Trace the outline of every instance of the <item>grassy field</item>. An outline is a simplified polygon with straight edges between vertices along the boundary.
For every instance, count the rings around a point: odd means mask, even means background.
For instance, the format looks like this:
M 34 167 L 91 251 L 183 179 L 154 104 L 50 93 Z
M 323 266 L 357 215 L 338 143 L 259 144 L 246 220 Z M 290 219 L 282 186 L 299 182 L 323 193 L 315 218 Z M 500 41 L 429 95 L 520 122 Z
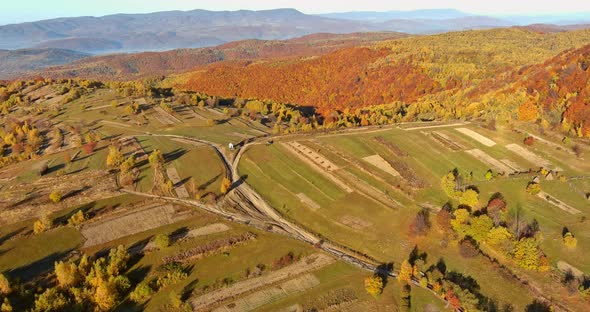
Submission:
M 539 222 L 543 236 L 541 247 L 553 265 L 561 259 L 588 273 L 590 260 L 586 251 L 590 240 L 584 230 L 588 223 L 582 217 L 588 214 L 589 203 L 580 189 L 588 189 L 588 183 L 583 180 L 571 181 L 578 189 L 572 189 L 567 182 L 541 180 L 542 190 L 580 210 L 582 214 L 572 215 L 525 191 L 526 185 L 537 173 L 494 178 L 490 182 L 484 177 L 489 166 L 464 151 L 477 148 L 496 159 L 507 159 L 519 167 L 539 169 L 533 163 L 509 150 L 504 146 L 515 143 L 522 145 L 523 135 L 504 129 L 493 131 L 470 125 L 464 126 L 484 136 L 493 138 L 496 144 L 490 147 L 450 127 L 446 128 L 408 130 L 392 129 L 373 132 L 318 136 L 312 139 L 302 137 L 297 141 L 322 155 L 341 168 L 333 172 L 338 177 L 338 170 L 345 170 L 402 203 L 403 208 L 384 207 L 371 200 L 358 189 L 348 195 L 319 172 L 291 154 L 284 146 L 276 143 L 272 146 L 253 146 L 244 156 L 239 168 L 242 175 L 247 175 L 247 181 L 283 214 L 334 241 L 366 253 L 383 261 L 401 262 L 415 244 L 428 252 L 429 262 L 434 263 L 442 257 L 449 268 L 477 280 L 482 293 L 503 303 L 512 303 L 518 311 L 532 300 L 532 296 L 521 293 L 519 283 L 505 275 L 483 256 L 467 259 L 460 256 L 456 245 L 441 244 L 446 238 L 438 233 L 431 233 L 427 238 L 417 240 L 407 235 L 409 223 L 422 203 L 439 207 L 452 200 L 445 195 L 440 186 L 440 178 L 454 168 L 473 175 L 472 183 L 478 187 L 480 194 L 479 207 L 484 207 L 495 192 L 501 192 L 509 205 L 509 211 L 517 211 L 522 218 L 531 221 L 535 219 Z M 391 161 L 405 162 L 426 183 L 427 187 L 400 193 L 391 190 L 392 185 L 406 183 L 402 178 L 389 176 L 374 166 L 363 165 L 363 158 L 376 154 Z M 549 160 L 553 165 L 563 168 L 565 176 L 580 176 L 585 174 L 578 169 L 584 167 L 575 156 L 562 150 L 553 157 L 547 156 L 547 149 L 538 142 L 529 150 Z M 441 132 L 462 146 L 462 150 L 453 150 L 429 138 L 431 131 Z M 578 248 L 569 251 L 564 247 L 561 237 L 563 227 L 568 227 L 578 237 Z M 354 229 L 342 223 L 343 216 L 351 216 L 363 221 L 367 229 Z M 376 140 L 377 136 L 401 148 L 408 156 L 397 156 Z M 298 192 L 303 193 L 321 206 L 318 210 L 311 209 L 296 196 Z M 533 279 L 549 283 L 551 281 L 513 267 Z
M 202 145 L 197 146 L 190 144 L 176 141 L 170 138 L 145 136 L 137 138 L 140 144 L 149 155 L 153 150 L 158 149 L 162 152 L 166 162 L 165 166 L 176 168 L 180 176 L 182 181 L 187 181 L 192 178 L 195 184 L 195 187 L 201 189 L 205 192 L 211 192 L 219 194 L 221 181 L 225 175 L 225 168 L 215 151 L 210 147 Z M 142 191 L 150 191 L 153 185 L 153 169 L 146 163 L 139 168 L 141 169 L 138 185 L 138 189 Z

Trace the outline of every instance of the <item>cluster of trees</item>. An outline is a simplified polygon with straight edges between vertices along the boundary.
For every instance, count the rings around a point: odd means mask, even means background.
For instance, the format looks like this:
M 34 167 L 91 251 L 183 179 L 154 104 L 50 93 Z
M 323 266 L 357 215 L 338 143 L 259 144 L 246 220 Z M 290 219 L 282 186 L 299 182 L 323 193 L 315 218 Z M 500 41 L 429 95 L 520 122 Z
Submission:
M 418 285 L 423 288 L 432 290 L 443 299 L 447 301 L 455 310 L 474 311 L 512 311 L 512 306 L 507 304 L 500 308 L 497 302 L 485 296 L 481 293 L 477 281 L 470 277 L 454 271 L 449 271 L 443 259 L 440 259 L 435 263 L 428 265 L 426 262 L 427 254 L 419 250 L 415 247 L 408 258 L 401 263 L 397 273 L 397 279 L 400 284 L 400 307 L 401 311 L 413 311 L 412 302 L 412 285 Z M 375 274 L 366 278 L 364 284 L 366 291 L 371 295 L 375 297 L 379 296 L 387 283 L 387 273 L 393 268 L 392 264 L 380 266 Z
M 116 248 L 111 249 L 108 256 L 94 260 L 84 254 L 78 261 L 56 262 L 53 274 L 57 283 L 55 286 L 47 288 L 35 297 L 34 306 L 34 311 L 55 311 L 78 310 L 84 311 L 88 310 L 105 311 L 112 310 L 124 297 L 130 288 L 131 284 L 129 280 L 124 274 L 127 268 L 128 255 L 123 245 Z
M 470 184 L 473 179 L 473 173 L 466 174 L 462 174 L 458 169 L 454 169 L 441 178 L 441 186 L 446 195 L 453 199 L 457 199 L 460 205 L 476 208 L 479 201 L 479 193 L 476 187 Z
M 132 154 L 126 157 L 122 154 L 120 146 L 113 144 L 109 146 L 109 152 L 106 158 L 106 163 L 107 167 L 111 170 L 118 170 L 119 176 L 119 180 L 122 185 L 132 185 L 135 181 L 139 173 L 136 167 L 135 155 Z
M 533 270 L 544 271 L 549 270 L 549 263 L 546 256 L 539 247 L 540 232 L 538 223 L 534 220 L 530 223 L 520 219 L 518 207 L 509 210 L 506 203 L 501 194 L 497 193 L 492 196 L 484 208 L 477 210 L 464 206 L 460 206 L 456 209 L 452 209 L 451 205 L 445 205 L 437 215 L 437 223 L 442 231 L 454 233 L 460 241 L 461 254 L 467 257 L 478 255 L 481 243 L 498 250 L 510 257 L 521 267 Z
M 43 143 L 44 137 L 39 129 L 35 126 L 31 120 L 21 121 L 6 119 L 4 125 L 0 129 L 0 168 L 13 163 L 30 159 L 37 154 Z

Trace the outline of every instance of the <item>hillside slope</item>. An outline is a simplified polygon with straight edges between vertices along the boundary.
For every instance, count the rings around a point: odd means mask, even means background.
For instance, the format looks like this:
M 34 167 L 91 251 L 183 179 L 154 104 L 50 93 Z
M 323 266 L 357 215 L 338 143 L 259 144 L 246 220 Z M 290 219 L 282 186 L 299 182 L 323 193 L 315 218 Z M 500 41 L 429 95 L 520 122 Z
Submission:
M 72 78 L 77 77 L 100 79 L 131 79 L 185 72 L 200 66 L 224 60 L 252 60 L 305 57 L 322 55 L 343 48 L 370 44 L 380 41 L 404 37 L 403 33 L 385 32 L 383 33 L 356 33 L 339 35 L 335 34 L 316 34 L 288 40 L 249 40 L 233 42 L 210 48 L 188 49 L 175 50 L 163 52 L 149 52 L 133 54 L 117 54 L 92 57 L 70 64 L 46 69 L 36 74 L 48 77 Z
M 252 64 L 241 62 L 223 62 L 199 69 L 191 77 L 187 87 L 212 94 L 261 98 L 266 98 L 316 107 L 321 111 L 326 112 L 335 109 L 354 108 L 376 104 L 390 103 L 396 101 L 411 102 L 437 91 L 460 89 L 476 85 L 481 81 L 520 66 L 541 62 L 566 49 L 582 45 L 589 42 L 590 31 L 542 34 L 520 29 L 497 29 L 499 30 L 458 32 L 433 36 L 413 37 L 380 43 L 369 49 L 352 48 L 343 50 L 315 59 L 303 60 L 296 62 L 261 62 Z

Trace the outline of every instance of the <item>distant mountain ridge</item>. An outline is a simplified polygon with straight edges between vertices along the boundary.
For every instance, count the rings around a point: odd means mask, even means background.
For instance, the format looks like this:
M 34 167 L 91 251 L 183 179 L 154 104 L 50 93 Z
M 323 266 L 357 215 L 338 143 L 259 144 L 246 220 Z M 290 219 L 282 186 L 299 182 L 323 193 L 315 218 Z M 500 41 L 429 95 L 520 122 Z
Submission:
M 385 40 L 402 38 L 408 36 L 402 33 L 388 32 L 379 33 L 355 33 L 338 35 L 334 34 L 320 33 L 287 40 L 248 40 L 232 42 L 213 47 L 190 49 L 179 49 L 162 52 L 149 52 L 126 54 L 115 54 L 90 57 L 68 64 L 41 69 L 37 72 L 23 73 L 28 76 L 38 76 L 60 78 L 84 78 L 116 80 L 160 76 L 175 73 L 180 73 L 192 70 L 197 67 L 221 61 L 254 60 L 280 59 L 319 56 L 344 48 L 362 45 L 368 45 Z
M 460 18 L 469 16 L 473 16 L 473 14 L 466 13 L 455 9 L 425 9 L 423 10 L 401 11 L 387 11 L 383 12 L 375 11 L 356 11 L 337 13 L 318 14 L 321 16 L 331 18 L 377 22 L 385 22 L 390 20 L 403 19 L 427 19 L 432 20 L 449 19 Z
M 179 48 L 193 48 L 216 45 L 232 41 L 248 39 L 263 39 L 268 40 L 292 38 L 319 32 L 340 33 L 349 33 L 376 30 L 365 23 L 327 18 L 305 14 L 293 9 L 278 9 L 262 11 L 207 11 L 203 10 L 159 12 L 146 14 L 121 14 L 98 17 L 86 17 L 62 18 L 33 22 L 0 26 L 0 49 L 16 49 L 37 46 L 54 46 L 58 43 L 68 41 L 71 48 L 88 52 L 157 51 Z M 78 41 L 85 46 L 89 40 L 102 41 L 109 41 L 110 50 L 101 45 L 93 47 L 77 48 L 74 43 Z
M 21 74 L 27 71 L 38 70 L 50 66 L 69 63 L 90 56 L 89 54 L 65 49 L 46 48 L 42 49 L 30 49 L 8 50 L 0 50 L 0 78 L 11 78 Z
M 452 9 L 376 12 L 353 12 L 316 15 L 305 14 L 294 9 L 276 9 L 259 11 L 209 11 L 203 10 L 181 11 L 170 11 L 141 14 L 118 14 L 99 17 L 81 17 L 61 18 L 0 26 L 0 49 L 47 48 L 60 48 L 95 54 L 130 52 L 161 51 L 182 48 L 195 48 L 218 45 L 229 42 L 251 39 L 270 40 L 283 40 L 318 33 L 342 34 L 360 32 L 396 31 L 412 34 L 429 34 L 453 31 L 526 25 L 523 21 L 530 21 L 534 24 L 551 22 L 558 25 L 569 18 L 575 20 L 572 24 L 581 24 L 585 20 L 590 23 L 590 14 L 539 16 L 481 16 Z

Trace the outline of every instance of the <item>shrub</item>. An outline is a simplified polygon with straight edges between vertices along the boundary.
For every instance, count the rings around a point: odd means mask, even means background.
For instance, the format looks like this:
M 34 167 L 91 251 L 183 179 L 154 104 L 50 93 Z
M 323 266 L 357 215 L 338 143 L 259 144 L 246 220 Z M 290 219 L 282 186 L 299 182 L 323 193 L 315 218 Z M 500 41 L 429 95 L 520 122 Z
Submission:
M 169 235 L 163 234 L 157 234 L 154 238 L 154 243 L 159 250 L 163 249 L 169 246 L 170 242 L 170 240 Z
M 69 224 L 73 226 L 79 225 L 79 224 L 83 223 L 86 219 L 86 217 L 82 210 L 78 210 L 78 212 L 77 212 L 69 218 L 68 223 Z
M 540 184 L 532 182 L 527 185 L 526 192 L 532 195 L 536 195 L 540 193 L 541 189 Z
M 273 261 L 272 268 L 274 270 L 276 270 L 282 268 L 291 264 L 297 260 L 293 252 L 290 252 L 285 255 Z
M 467 237 L 461 241 L 459 245 L 461 255 L 466 258 L 471 258 L 477 256 L 479 253 L 479 248 L 476 241 L 469 237 Z
M 154 291 L 153 290 L 150 286 L 149 283 L 144 281 L 144 282 L 139 283 L 131 293 L 130 293 L 129 297 L 133 302 L 140 303 L 145 301 L 150 298 Z
M 577 240 L 573 235 L 571 232 L 568 232 L 563 235 L 563 241 L 566 247 L 573 249 L 574 248 L 577 246 Z
M 410 234 L 414 236 L 423 236 L 427 234 L 431 226 L 431 223 L 429 219 L 429 212 L 427 209 L 423 209 L 417 213 L 413 221 L 410 225 Z
M 535 141 L 534 137 L 530 136 L 528 136 L 524 139 L 523 143 L 528 146 L 532 146 L 535 142 Z
M 58 191 L 53 191 L 49 194 L 49 198 L 53 203 L 57 203 L 61 201 L 62 197 L 61 193 Z

